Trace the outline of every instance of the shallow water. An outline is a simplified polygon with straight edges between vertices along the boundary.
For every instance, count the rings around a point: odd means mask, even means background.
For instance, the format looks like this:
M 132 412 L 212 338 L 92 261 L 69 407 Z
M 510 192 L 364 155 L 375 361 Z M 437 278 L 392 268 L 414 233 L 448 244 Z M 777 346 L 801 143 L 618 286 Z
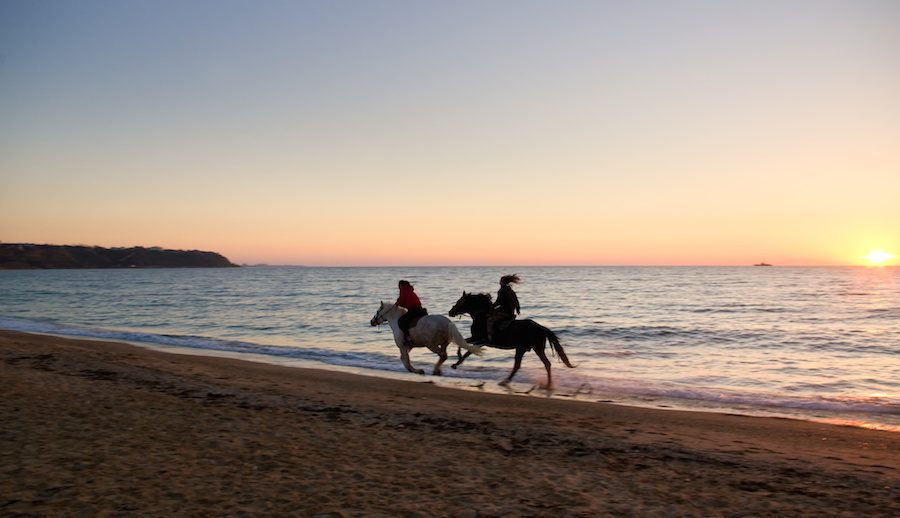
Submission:
M 274 361 L 300 360 L 393 373 L 403 371 L 390 331 L 368 326 L 380 300 L 394 301 L 398 278 L 410 279 L 431 314 L 445 314 L 464 290 L 496 293 L 498 276 L 516 271 L 524 280 L 516 289 L 522 304 L 522 318 L 532 318 L 557 332 L 576 370 L 554 363 L 555 395 L 651 406 L 702 409 L 758 415 L 776 415 L 900 430 L 900 268 L 611 267 L 483 268 L 319 268 L 267 267 L 228 269 L 61 270 L 0 271 L 0 328 L 132 341 L 210 351 L 259 354 Z M 458 370 L 444 369 L 448 382 L 490 381 L 489 387 L 509 373 L 513 352 L 489 349 L 483 358 L 472 357 Z M 523 388 L 543 381 L 545 374 L 538 358 L 529 352 L 516 379 Z M 412 362 L 429 371 L 437 356 L 418 350 Z M 453 320 L 468 337 L 468 318 Z

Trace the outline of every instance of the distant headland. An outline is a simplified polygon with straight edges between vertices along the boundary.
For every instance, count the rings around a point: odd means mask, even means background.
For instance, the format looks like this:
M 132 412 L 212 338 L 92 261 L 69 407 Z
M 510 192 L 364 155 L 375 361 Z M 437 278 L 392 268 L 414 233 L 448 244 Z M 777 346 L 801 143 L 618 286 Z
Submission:
M 202 267 L 238 267 L 223 256 L 215 252 L 192 250 L 173 250 L 156 247 L 105 248 L 94 246 L 81 246 L 0 243 L 0 269 L 75 269 L 98 268 L 179 268 Z

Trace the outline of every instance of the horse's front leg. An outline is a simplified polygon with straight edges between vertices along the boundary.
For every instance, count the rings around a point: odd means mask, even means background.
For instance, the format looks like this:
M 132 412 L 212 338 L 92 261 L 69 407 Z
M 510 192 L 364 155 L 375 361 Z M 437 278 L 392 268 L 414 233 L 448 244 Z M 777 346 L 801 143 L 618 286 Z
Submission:
M 408 371 L 412 373 L 420 374 L 424 374 L 424 370 L 420 369 L 415 369 L 412 365 L 410 361 L 409 352 L 411 348 L 403 346 L 400 347 L 401 353 L 401 360 L 403 364 Z

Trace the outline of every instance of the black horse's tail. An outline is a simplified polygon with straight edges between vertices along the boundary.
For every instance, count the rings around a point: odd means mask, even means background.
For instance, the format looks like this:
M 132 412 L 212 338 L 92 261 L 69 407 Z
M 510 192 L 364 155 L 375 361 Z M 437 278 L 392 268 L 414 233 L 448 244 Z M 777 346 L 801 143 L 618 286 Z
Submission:
M 548 328 L 544 327 L 545 334 L 550 343 L 552 352 L 558 356 L 567 367 L 574 369 L 575 365 L 571 364 L 557 336 Z

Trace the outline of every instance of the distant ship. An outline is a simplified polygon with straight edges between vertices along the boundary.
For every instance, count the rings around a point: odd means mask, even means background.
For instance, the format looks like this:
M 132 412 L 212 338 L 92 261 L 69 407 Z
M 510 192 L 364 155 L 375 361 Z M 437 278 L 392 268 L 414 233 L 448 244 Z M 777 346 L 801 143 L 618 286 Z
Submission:
M 756 266 L 771 266 L 773 265 L 765 262 L 761 262 L 753 265 Z

